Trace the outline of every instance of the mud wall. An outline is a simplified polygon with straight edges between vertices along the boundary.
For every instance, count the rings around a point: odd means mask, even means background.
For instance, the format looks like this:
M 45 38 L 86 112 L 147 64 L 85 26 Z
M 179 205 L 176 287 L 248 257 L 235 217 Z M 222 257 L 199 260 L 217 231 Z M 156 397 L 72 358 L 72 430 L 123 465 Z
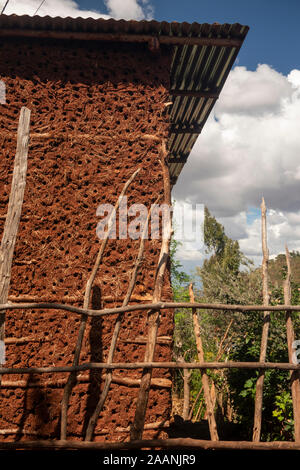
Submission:
M 158 158 L 159 143 L 144 138 L 145 133 L 163 137 L 168 136 L 168 123 L 164 113 L 169 81 L 170 53 L 163 49 L 153 57 L 145 46 L 104 43 L 72 43 L 46 40 L 2 39 L 0 45 L 0 78 L 5 82 L 7 103 L 0 106 L 0 231 L 2 233 L 9 197 L 16 143 L 17 124 L 21 105 L 31 109 L 30 142 L 26 191 L 12 269 L 10 300 L 55 300 L 82 306 L 85 287 L 99 248 L 99 241 L 96 235 L 96 209 L 101 202 L 115 204 L 125 182 L 138 167 L 142 169 L 128 190 L 128 204 L 143 203 L 149 208 L 163 189 L 162 173 Z M 0 402 L 0 430 L 11 430 L 0 435 L 2 440 L 52 438 L 59 438 L 60 406 L 66 374 L 4 376 Z M 6 367 L 71 365 L 80 321 L 79 316 L 61 311 L 48 310 L 19 310 L 6 312 L 6 338 L 24 338 L 23 342 L 7 342 Z M 139 240 L 109 240 L 96 280 L 91 304 L 94 308 L 120 306 L 125 295 L 139 245 Z M 132 423 L 138 387 L 113 383 L 96 428 L 96 440 L 127 440 L 129 435 L 119 429 Z M 71 397 L 68 415 L 68 437 L 82 440 L 90 416 L 98 399 L 103 383 L 102 372 L 81 373 Z M 137 337 L 145 338 L 147 334 L 145 313 L 139 312 L 125 314 L 114 361 L 143 361 L 145 344 L 136 342 Z M 106 360 L 116 316 L 89 320 L 79 362 Z M 144 259 L 133 296 L 136 300 L 151 297 L 160 247 L 160 240 L 146 240 Z M 146 423 L 168 419 L 171 405 L 170 387 L 151 387 Z M 163 311 L 158 335 L 172 337 L 173 324 L 172 312 Z M 171 344 L 157 344 L 155 360 L 171 360 Z M 115 377 L 141 378 L 141 371 L 116 371 Z M 171 299 L 169 270 L 165 277 L 163 299 Z M 152 376 L 170 379 L 169 372 L 156 370 Z M 163 435 L 159 431 L 145 431 L 144 437 Z

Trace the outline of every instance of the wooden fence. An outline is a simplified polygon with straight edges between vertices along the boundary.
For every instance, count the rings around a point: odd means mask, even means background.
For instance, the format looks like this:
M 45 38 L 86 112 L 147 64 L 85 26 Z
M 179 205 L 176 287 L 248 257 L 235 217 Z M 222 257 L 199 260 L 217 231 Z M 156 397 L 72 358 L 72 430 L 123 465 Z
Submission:
M 109 234 L 110 221 L 108 225 L 107 236 L 101 243 L 97 257 L 86 286 L 84 300 L 82 308 L 71 305 L 52 302 L 32 302 L 12 303 L 8 301 L 11 267 L 22 206 L 26 177 L 30 112 L 27 108 L 22 108 L 19 123 L 17 149 L 9 205 L 0 250 L 0 340 L 5 342 L 5 310 L 32 309 L 54 310 L 79 315 L 81 318 L 72 366 L 0 368 L 0 378 L 3 387 L 7 384 L 2 379 L 3 375 L 18 374 L 68 373 L 61 404 L 61 427 L 59 440 L 38 441 L 0 442 L 0 449 L 62 449 L 119 449 L 192 447 L 206 449 L 300 449 L 300 365 L 292 362 L 294 334 L 291 316 L 291 312 L 300 312 L 300 306 L 290 305 L 290 266 L 288 250 L 286 249 L 288 274 L 285 285 L 285 305 L 270 306 L 268 296 L 266 226 L 266 212 L 264 200 L 262 204 L 263 278 L 263 305 L 231 305 L 199 303 L 195 302 L 192 288 L 190 288 L 190 302 L 162 302 L 161 297 L 164 275 L 168 258 L 171 233 L 171 226 L 167 228 L 167 235 L 163 238 L 157 267 L 152 301 L 148 303 L 129 304 L 143 255 L 144 242 L 142 237 L 126 295 L 122 307 L 94 310 L 89 308 L 91 291 L 105 248 Z M 201 372 L 211 440 L 185 439 L 164 439 L 142 440 L 149 392 L 151 386 L 152 372 L 155 368 L 199 369 Z M 261 311 L 263 315 L 263 328 L 259 362 L 205 362 L 196 309 L 218 310 L 242 312 Z M 259 369 L 259 374 L 256 389 L 253 441 L 220 441 L 210 394 L 207 370 L 224 368 Z M 141 369 L 141 376 L 134 420 L 130 428 L 130 442 L 92 442 L 95 427 L 109 391 L 112 380 L 113 369 Z M 291 390 L 293 402 L 295 442 L 260 442 L 264 374 L 267 369 L 276 369 L 289 370 L 291 374 Z M 181 362 L 153 362 L 160 315 L 160 310 L 182 308 L 192 310 L 198 357 L 198 362 L 189 363 Z M 95 410 L 89 421 L 84 442 L 67 440 L 67 414 L 70 396 L 77 379 L 78 372 L 103 368 L 106 372 L 104 386 Z M 113 358 L 122 320 L 125 312 L 146 312 L 148 321 L 148 339 L 143 363 L 114 363 Z M 79 359 L 88 316 L 98 317 L 117 314 L 107 361 L 103 363 L 79 363 Z M 274 363 L 266 362 L 266 353 L 270 320 L 270 312 L 286 312 L 287 341 L 289 356 L 289 363 Z M 167 163 L 166 143 L 162 142 L 160 152 L 164 183 L 164 202 L 170 205 L 170 186 Z M 125 184 L 116 204 L 116 210 L 122 197 L 139 171 L 138 168 Z

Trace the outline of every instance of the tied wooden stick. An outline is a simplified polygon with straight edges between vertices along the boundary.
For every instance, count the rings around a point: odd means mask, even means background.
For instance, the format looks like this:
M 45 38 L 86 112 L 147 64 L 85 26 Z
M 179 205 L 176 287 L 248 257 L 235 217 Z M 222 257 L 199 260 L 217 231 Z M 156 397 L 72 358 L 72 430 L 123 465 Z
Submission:
M 262 230 L 262 249 L 263 253 L 262 270 L 263 294 L 263 302 L 264 306 L 269 306 L 268 280 L 268 262 L 269 256 L 267 244 L 266 215 L 266 207 L 264 198 L 262 198 L 261 210 Z M 262 415 L 263 388 L 265 372 L 261 369 L 256 385 L 255 409 L 254 416 L 253 439 L 254 442 L 260 442 Z M 268 336 L 270 321 L 270 312 L 265 310 L 264 314 L 262 335 L 261 342 L 260 357 L 259 362 L 265 362 L 266 357 Z
M 148 400 L 152 374 L 152 370 L 144 369 L 141 380 L 141 384 L 138 396 L 135 415 L 130 434 L 130 440 L 136 440 L 141 439 L 143 433 L 146 411 Z M 170 241 L 172 229 L 171 213 L 167 219 L 166 227 L 162 227 L 162 241 L 156 274 L 153 295 L 153 303 L 158 302 L 161 297 L 165 271 L 169 257 L 170 245 Z M 148 334 L 148 339 L 144 358 L 145 362 L 152 362 L 154 357 L 155 348 L 160 316 L 160 310 L 150 310 L 148 317 L 148 323 L 149 327 Z M 163 141 L 160 153 L 164 187 L 164 199 L 165 207 L 171 209 L 171 196 L 170 177 L 167 162 L 167 151 L 165 141 Z
M 294 425 L 294 437 L 296 442 L 300 443 L 300 376 L 299 371 L 293 371 L 291 374 L 291 390 L 293 407 Z M 293 343 L 295 339 L 293 324 L 291 314 L 290 312 L 286 312 L 286 327 L 287 339 L 289 362 L 293 364 Z M 287 270 L 287 276 L 284 282 L 284 301 L 287 305 L 291 303 L 291 269 L 290 256 L 289 251 L 287 245 L 285 245 L 286 256 Z
M 88 441 L 92 440 L 96 424 L 103 407 L 108 394 L 112 379 L 112 371 L 108 370 L 106 376 L 103 390 L 101 394 L 95 409 L 88 423 L 85 440 Z M 127 306 L 129 302 L 136 284 L 137 275 L 143 258 L 145 239 L 148 228 L 149 218 L 152 210 L 149 210 L 141 238 L 138 254 L 135 263 L 126 295 L 123 302 L 123 306 Z M 112 363 L 121 326 L 121 324 L 124 314 L 120 313 L 116 321 L 112 339 L 108 356 L 107 363 L 110 364 Z M 159 200 L 157 199 L 155 203 Z
M 221 340 L 218 350 L 216 358 L 216 362 L 217 361 L 221 358 L 223 352 L 222 348 L 225 341 L 228 335 L 228 333 L 233 322 L 233 319 L 231 319 L 222 339 Z M 194 410 L 203 390 L 203 385 L 202 385 L 195 399 L 192 407 L 190 411 L 189 417 L 190 421 L 192 419 Z M 194 422 L 196 422 L 200 414 L 202 406 L 199 406 L 199 408 L 197 412 L 195 417 Z
M 145 140 L 157 142 L 161 142 L 163 138 L 156 135 L 147 134 L 141 133 L 135 133 L 123 135 L 120 135 L 120 133 L 114 135 L 110 134 L 99 134 L 97 135 L 93 134 L 77 133 L 79 132 L 74 133 L 60 132 L 52 133 L 47 132 L 47 133 L 31 133 L 31 139 L 36 140 L 45 140 L 74 141 L 87 140 L 102 141 L 106 139 L 109 140 L 128 141 Z M 13 133 L 9 132 L 0 132 L 0 136 L 5 138 L 9 138 L 13 137 Z
M 270 362 L 249 362 L 228 361 L 224 362 L 202 362 L 204 363 L 194 362 L 190 363 L 184 362 L 141 362 L 131 363 L 127 362 L 107 364 L 108 363 L 84 363 L 77 366 L 52 366 L 46 367 L 2 368 L 2 374 L 36 374 L 53 373 L 70 372 L 74 371 L 78 372 L 80 371 L 108 369 L 127 369 L 131 370 L 140 369 L 151 369 L 155 368 L 170 369 L 203 369 L 229 369 L 233 368 L 250 369 L 262 369 L 295 370 L 300 371 L 300 365 L 298 364 Z
M 26 183 L 27 163 L 29 140 L 29 132 L 31 111 L 27 107 L 22 107 L 20 113 L 17 137 L 17 145 L 14 166 L 12 182 L 7 214 L 0 249 L 0 304 L 6 303 L 10 284 L 12 260 L 20 221 Z M 0 315 L 0 350 L 5 354 L 4 346 L 5 334 L 5 310 Z M 0 358 L 0 372 L 1 370 L 1 363 L 4 362 L 4 357 Z M 2 376 L 0 373 L 0 385 Z
M 261 450 L 265 449 L 282 450 L 300 450 L 300 444 L 293 442 L 289 442 L 279 441 L 254 443 L 250 441 L 219 441 L 215 442 L 208 440 L 204 440 L 188 438 L 173 438 L 171 439 L 164 439 L 142 440 L 131 442 L 108 442 L 106 441 L 92 442 L 70 440 L 66 441 L 56 440 L 35 440 L 27 441 L 27 440 L 12 442 L 6 441 L 0 442 L 0 449 L 41 449 L 84 449 L 105 450 L 109 451 L 118 450 L 147 449 L 151 448 L 156 449 L 175 449 L 177 452 L 179 448 L 211 449 L 220 449 Z
M 220 310 L 240 312 L 244 313 L 250 311 L 265 312 L 265 306 L 253 304 L 254 305 L 226 304 L 203 303 L 177 302 L 172 302 L 158 301 L 160 302 L 150 303 L 132 304 L 125 307 L 106 308 L 104 309 L 95 310 L 87 308 L 87 309 L 71 305 L 52 302 L 40 302 L 12 303 L 0 304 L 0 311 L 7 310 L 30 309 L 28 310 L 39 309 L 50 309 L 66 311 L 80 315 L 85 314 L 92 317 L 98 317 L 128 312 L 168 309 L 185 308 L 197 308 L 211 310 Z M 267 310 L 275 312 L 289 311 L 300 312 L 300 305 L 269 305 Z
M 219 440 L 212 401 L 211 396 L 208 376 L 205 370 L 202 370 L 201 373 L 202 378 L 202 382 L 207 411 L 209 428 L 211 440 L 215 441 Z M 193 307 L 192 312 L 195 338 L 199 362 L 204 362 L 204 353 L 197 314 L 197 310 Z M 190 300 L 193 304 L 195 302 L 193 288 L 192 284 L 189 284 L 189 290 Z
M 37 382 L 29 382 L 26 380 L 2 381 L 3 388 L 33 388 L 56 387 L 63 387 L 66 383 L 66 379 L 64 378 L 62 379 L 52 379 L 45 381 L 41 383 Z M 140 385 L 140 379 L 133 379 L 117 376 L 119 375 L 112 375 L 112 382 L 115 383 L 131 387 L 135 387 Z M 172 384 L 171 380 L 160 378 L 152 378 L 151 384 L 155 387 L 164 388 L 171 388 Z M 83 383 L 89 383 L 90 379 L 89 375 L 77 375 L 77 381 Z
M 107 230 L 104 238 L 102 242 L 93 268 L 90 276 L 86 285 L 83 308 L 87 309 L 89 305 L 93 282 L 94 282 L 98 269 L 102 260 L 103 255 L 111 230 L 114 217 L 124 195 L 129 186 L 140 170 L 138 168 L 126 182 L 120 195 L 115 205 L 114 210 L 109 218 Z M 61 405 L 61 439 L 65 441 L 67 434 L 67 411 L 71 392 L 76 382 L 76 371 L 73 371 L 69 376 L 68 380 L 65 387 Z M 73 361 L 73 366 L 77 366 L 79 363 L 79 359 L 88 316 L 84 313 L 82 314 Z

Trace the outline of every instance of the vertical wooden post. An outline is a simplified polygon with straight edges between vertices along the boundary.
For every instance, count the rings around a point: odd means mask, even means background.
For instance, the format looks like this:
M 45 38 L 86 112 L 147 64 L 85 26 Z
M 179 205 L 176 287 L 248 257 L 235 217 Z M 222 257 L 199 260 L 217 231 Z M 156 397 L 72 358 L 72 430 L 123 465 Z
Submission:
M 211 440 L 215 441 L 219 440 L 215 418 L 214 414 L 213 403 L 212 404 L 210 389 L 208 376 L 205 370 L 201 370 L 202 382 L 204 392 L 204 396 L 206 404 L 209 428 Z M 199 362 L 204 362 L 204 353 L 200 331 L 196 308 L 192 308 L 193 321 L 194 327 L 194 331 L 196 340 L 196 344 Z M 190 284 L 189 287 L 190 302 L 193 303 L 195 302 L 194 294 L 192 284 Z
M 84 310 L 88 308 L 93 284 L 97 274 L 109 236 L 110 235 L 115 213 L 118 209 L 123 197 L 131 183 L 140 170 L 139 167 L 126 182 L 115 205 L 114 210 L 109 218 L 107 230 L 101 244 L 91 273 L 86 285 L 83 306 Z M 61 440 L 66 440 L 67 434 L 67 418 L 68 406 L 72 390 L 77 380 L 77 371 L 71 372 L 66 383 L 61 404 L 61 427 L 60 436 Z M 87 322 L 87 315 L 83 314 L 81 318 L 73 360 L 73 366 L 78 366 L 85 331 Z
M 26 183 L 27 163 L 29 139 L 30 116 L 31 112 L 27 107 L 22 107 L 20 113 L 17 136 L 17 144 L 12 181 L 8 207 L 0 249 L 0 303 L 5 304 L 7 301 L 11 276 L 11 269 L 15 245 L 17 237 L 23 202 Z M 4 345 L 5 333 L 5 312 L 0 314 L 0 340 Z M 0 374 L 0 382 L 2 376 Z
M 222 355 L 222 348 L 225 341 L 228 335 L 228 333 L 233 322 L 233 320 L 232 318 L 227 327 L 223 337 L 221 340 L 215 360 L 218 361 Z M 194 409 L 201 394 L 203 389 L 203 383 L 196 397 L 190 412 L 189 419 L 192 419 Z M 197 421 L 196 417 L 197 419 L 198 411 L 197 413 L 194 421 Z
M 299 371 L 293 371 L 291 374 L 291 390 L 293 406 L 294 426 L 294 436 L 296 442 L 300 442 L 300 376 Z M 293 364 L 293 343 L 295 339 L 293 324 L 290 310 L 288 311 L 286 313 L 286 325 L 287 339 L 289 362 Z M 285 245 L 286 256 L 287 270 L 287 276 L 284 282 L 284 301 L 285 305 L 291 305 L 291 269 L 290 256 L 289 251 L 287 245 Z
M 263 253 L 262 270 L 263 305 L 268 306 L 269 304 L 268 281 L 268 264 L 269 256 L 267 244 L 266 215 L 266 207 L 264 198 L 262 198 L 261 210 L 262 232 L 262 249 Z M 254 416 L 253 439 L 254 442 L 260 442 L 262 416 L 263 388 L 265 372 L 264 370 L 260 370 L 256 385 L 255 409 Z M 264 311 L 262 335 L 259 362 L 265 362 L 266 357 L 267 345 L 270 321 L 270 312 Z
M 114 371 L 107 369 L 106 374 L 105 381 L 102 392 L 97 403 L 95 410 L 89 420 L 86 433 L 85 440 L 90 441 L 92 440 L 97 421 L 102 410 L 108 394 L 112 380 L 112 372 Z M 138 271 L 142 262 L 144 253 L 144 249 L 146 234 L 148 231 L 149 219 L 152 211 L 150 210 L 147 217 L 141 238 L 139 249 L 131 277 L 126 295 L 123 302 L 122 306 L 128 305 L 136 284 Z M 119 314 L 116 321 L 107 360 L 107 364 L 112 364 L 117 342 L 121 327 L 121 324 L 124 314 Z
M 142 375 L 140 387 L 138 395 L 134 420 L 131 427 L 130 436 L 130 441 L 142 439 L 146 412 L 151 382 L 152 373 L 152 369 L 144 369 Z M 153 303 L 159 302 L 161 295 L 165 272 L 169 257 L 171 234 L 172 230 L 171 217 L 169 217 L 169 227 L 163 227 L 163 235 L 159 259 L 157 267 L 153 295 Z M 160 311 L 151 310 L 148 315 L 148 336 L 144 358 L 144 362 L 152 362 L 154 357 L 157 334 L 160 318 Z M 164 186 L 164 201 L 165 205 L 171 208 L 171 191 L 169 170 L 166 159 L 167 157 L 167 151 L 165 142 L 163 141 L 160 152 Z
M 183 369 L 183 375 L 184 391 L 183 408 L 182 417 L 185 421 L 189 419 L 190 401 L 190 380 L 192 371 L 187 369 Z

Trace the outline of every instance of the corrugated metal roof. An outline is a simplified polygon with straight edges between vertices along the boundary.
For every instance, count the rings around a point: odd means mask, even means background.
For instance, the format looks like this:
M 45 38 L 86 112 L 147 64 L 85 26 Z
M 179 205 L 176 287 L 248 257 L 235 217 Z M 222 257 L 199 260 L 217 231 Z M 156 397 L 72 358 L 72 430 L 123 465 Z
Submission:
M 128 41 L 135 42 L 149 41 L 150 37 L 156 37 L 160 43 L 172 45 L 173 54 L 170 72 L 170 100 L 172 104 L 169 108 L 169 114 L 172 125 L 168 145 L 170 153 L 170 171 L 173 185 L 175 183 L 193 146 L 211 111 L 219 95 L 249 29 L 239 24 L 210 24 L 145 21 L 136 21 L 72 18 L 5 15 L 0 15 L 0 36 L 8 36 L 67 37 L 72 39 Z

